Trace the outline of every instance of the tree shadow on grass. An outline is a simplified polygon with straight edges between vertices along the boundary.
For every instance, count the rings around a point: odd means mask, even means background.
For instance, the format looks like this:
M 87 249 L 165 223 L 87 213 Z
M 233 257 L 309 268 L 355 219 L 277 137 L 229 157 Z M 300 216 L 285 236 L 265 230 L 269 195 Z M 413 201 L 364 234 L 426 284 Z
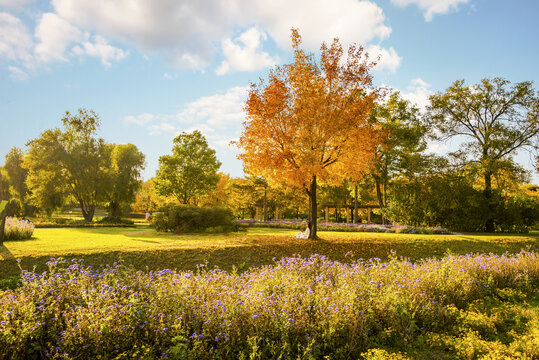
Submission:
M 1 245 L 3 246 L 0 246 L 0 260 L 14 260 L 15 258 L 13 255 L 5 245 Z
M 159 244 L 162 242 L 151 240 L 146 240 L 138 238 L 133 238 L 130 240 L 134 241 L 148 243 Z
M 506 252 L 517 253 L 523 250 L 533 250 L 539 247 L 539 241 L 532 239 L 518 241 L 468 240 L 460 239 L 439 241 L 430 239 L 421 240 L 389 241 L 385 239 L 363 239 L 352 242 L 340 242 L 329 239 L 313 240 L 292 239 L 282 236 L 255 236 L 242 239 L 241 243 L 235 242 L 232 246 L 163 249 L 132 251 L 113 251 L 89 254 L 76 254 L 62 256 L 68 260 L 73 258 L 84 259 L 84 264 L 96 267 L 117 262 L 132 266 L 138 270 L 176 269 L 182 271 L 190 270 L 196 271 L 197 265 L 206 264 L 208 269 L 219 268 L 224 270 L 245 269 L 273 264 L 282 258 L 295 256 L 308 257 L 315 254 L 323 255 L 332 260 L 350 262 L 360 258 L 364 259 L 377 258 L 386 261 L 394 251 L 398 257 L 405 257 L 412 261 L 417 261 L 423 258 L 440 258 L 449 252 L 458 255 L 474 253 L 492 253 L 500 255 Z M 23 257 L 21 265 L 23 269 L 31 270 L 36 265 L 36 272 L 47 271 L 46 262 L 50 260 L 50 255 L 39 257 Z M 0 278 L 20 273 L 15 260 L 0 262 Z M 0 251 L 7 251 L 8 257 L 11 253 L 4 247 L 0 247 Z

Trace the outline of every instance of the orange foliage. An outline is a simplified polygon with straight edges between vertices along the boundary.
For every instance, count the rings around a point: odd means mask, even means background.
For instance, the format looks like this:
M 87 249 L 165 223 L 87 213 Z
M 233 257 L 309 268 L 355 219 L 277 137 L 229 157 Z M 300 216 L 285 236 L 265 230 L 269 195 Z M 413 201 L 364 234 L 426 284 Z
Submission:
M 326 183 L 339 183 L 345 178 L 360 179 L 373 165 L 376 147 L 384 141 L 384 135 L 378 125 L 369 122 L 368 118 L 380 95 L 379 90 L 372 87 L 371 69 L 375 65 L 360 46 L 350 46 L 346 58 L 338 38 L 330 46 L 322 43 L 319 64 L 315 61 L 314 56 L 301 49 L 301 38 L 297 30 L 292 29 L 292 40 L 294 55 L 293 63 L 277 67 L 270 72 L 267 84 L 263 81 L 251 87 L 245 107 L 247 118 L 242 135 L 237 143 L 245 152 L 238 157 L 244 162 L 246 170 L 250 173 L 263 175 L 269 180 L 285 181 L 291 185 L 307 189 L 316 178 Z

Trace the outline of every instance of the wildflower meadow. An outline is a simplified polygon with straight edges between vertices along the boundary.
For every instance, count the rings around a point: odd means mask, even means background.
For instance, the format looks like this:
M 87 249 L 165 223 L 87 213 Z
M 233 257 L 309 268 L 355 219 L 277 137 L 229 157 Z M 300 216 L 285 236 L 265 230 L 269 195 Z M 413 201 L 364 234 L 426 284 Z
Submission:
M 290 257 L 241 273 L 201 267 L 195 271 L 140 271 L 118 264 L 93 269 L 79 260 L 50 259 L 48 271 L 41 273 L 23 271 L 21 284 L 17 289 L 0 291 L 0 358 L 103 359 L 404 359 L 412 358 L 469 359 L 539 358 L 539 316 L 530 303 L 538 302 L 539 254 L 533 250 L 511 255 L 447 255 L 441 259 L 425 259 L 413 263 L 393 255 L 389 261 L 358 259 L 349 263 L 333 261 L 323 256 Z

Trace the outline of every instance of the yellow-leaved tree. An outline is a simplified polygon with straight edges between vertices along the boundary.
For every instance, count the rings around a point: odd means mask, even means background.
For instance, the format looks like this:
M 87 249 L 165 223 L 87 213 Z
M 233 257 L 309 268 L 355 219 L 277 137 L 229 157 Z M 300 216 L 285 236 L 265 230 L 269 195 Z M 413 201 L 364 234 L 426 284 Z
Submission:
M 384 133 L 377 124 L 369 122 L 369 116 L 380 95 L 380 90 L 373 88 L 371 71 L 375 63 L 371 61 L 361 46 L 350 46 L 346 57 L 338 38 L 329 46 L 322 43 L 320 59 L 316 61 L 315 56 L 301 49 L 301 37 L 296 29 L 292 29 L 292 44 L 294 52 L 294 62 L 272 69 L 267 80 L 251 86 L 245 108 L 247 115 L 243 132 L 237 144 L 244 152 L 239 156 L 249 174 L 263 175 L 268 181 L 283 182 L 304 189 L 310 198 L 310 238 L 317 238 L 317 206 L 316 197 L 317 181 L 329 184 L 341 182 L 343 178 L 359 179 L 373 167 L 375 148 L 383 143 Z

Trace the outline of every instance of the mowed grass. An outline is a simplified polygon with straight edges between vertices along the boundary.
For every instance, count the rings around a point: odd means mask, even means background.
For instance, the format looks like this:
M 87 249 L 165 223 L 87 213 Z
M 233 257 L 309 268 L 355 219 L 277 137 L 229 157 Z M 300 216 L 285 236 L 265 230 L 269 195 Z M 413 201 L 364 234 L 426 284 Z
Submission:
M 283 257 L 298 255 L 306 257 L 315 254 L 327 255 L 332 260 L 347 261 L 361 258 L 366 259 L 375 257 L 386 259 L 391 252 L 414 261 L 425 257 L 440 257 L 449 252 L 456 254 L 483 253 L 516 253 L 523 249 L 534 250 L 539 249 L 539 233 L 521 234 L 496 234 L 430 235 L 408 234 L 319 232 L 321 241 L 292 239 L 297 230 L 258 228 L 251 228 L 246 232 L 223 234 L 183 234 L 159 233 L 148 227 L 132 228 L 86 228 L 36 229 L 31 240 L 6 242 L 0 249 L 0 279 L 20 274 L 17 259 L 21 259 L 22 269 L 41 271 L 47 269 L 46 262 L 52 257 L 74 258 L 83 259 L 87 265 L 96 266 L 121 262 L 139 269 L 168 269 L 191 270 L 202 264 L 227 270 L 235 268 L 242 271 L 250 267 L 268 264 Z

